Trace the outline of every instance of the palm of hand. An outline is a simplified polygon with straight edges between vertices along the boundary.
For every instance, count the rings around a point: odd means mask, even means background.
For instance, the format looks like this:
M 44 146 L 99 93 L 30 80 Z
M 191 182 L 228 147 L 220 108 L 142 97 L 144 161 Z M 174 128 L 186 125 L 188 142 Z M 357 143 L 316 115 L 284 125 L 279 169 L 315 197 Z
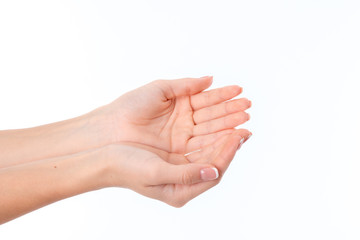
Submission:
M 169 81 L 156 81 L 126 94 L 111 104 L 110 109 L 122 109 L 116 112 L 114 121 L 119 128 L 115 133 L 118 137 L 117 141 L 127 142 L 134 147 L 128 155 L 121 169 L 128 165 L 124 174 L 117 174 L 117 176 L 127 176 L 126 179 L 142 179 L 142 181 L 129 181 L 130 188 L 146 196 L 161 200 L 173 206 L 181 206 L 191 199 L 217 184 L 221 178 L 213 181 L 200 181 L 200 170 L 206 167 L 217 167 L 221 177 L 232 160 L 239 145 L 240 139 L 247 139 L 250 134 L 247 130 L 237 130 L 233 128 L 249 120 L 249 115 L 244 112 L 252 104 L 246 99 L 229 100 L 241 93 L 241 89 L 237 86 L 230 86 L 205 92 L 202 92 L 211 85 L 211 78 L 201 78 L 199 79 L 184 79 Z
M 205 92 L 201 92 L 211 84 L 211 79 L 202 78 L 200 79 L 185 79 L 169 81 L 156 81 L 142 87 L 124 95 L 114 103 L 122 105 L 116 108 L 123 110 L 118 116 L 117 121 L 123 130 L 120 134 L 120 141 L 128 141 L 148 145 L 168 152 L 184 154 L 200 149 L 215 142 L 225 135 L 231 134 L 236 126 L 243 123 L 249 119 L 248 113 L 243 112 L 252 104 L 246 99 L 239 99 L 225 102 L 241 93 L 241 88 L 237 86 L 230 86 Z
M 144 145 L 133 143 L 126 143 L 129 148 L 122 152 L 127 152 L 126 162 L 122 164 L 122 171 L 125 164 L 126 174 L 125 179 L 137 179 L 137 181 L 129 181 L 128 187 L 143 195 L 163 201 L 175 207 L 181 207 L 189 201 L 203 192 L 216 185 L 220 180 L 220 178 L 214 181 L 202 182 L 200 174 L 200 169 L 215 166 L 219 171 L 221 176 L 226 170 L 234 156 L 241 139 L 247 138 L 250 133 L 246 130 L 237 130 L 228 136 L 224 136 L 215 144 L 205 147 L 202 151 L 193 153 L 186 156 L 176 153 L 170 153 L 159 149 Z M 117 174 L 117 176 L 124 176 L 124 174 Z M 189 162 L 194 162 L 194 164 L 189 164 Z

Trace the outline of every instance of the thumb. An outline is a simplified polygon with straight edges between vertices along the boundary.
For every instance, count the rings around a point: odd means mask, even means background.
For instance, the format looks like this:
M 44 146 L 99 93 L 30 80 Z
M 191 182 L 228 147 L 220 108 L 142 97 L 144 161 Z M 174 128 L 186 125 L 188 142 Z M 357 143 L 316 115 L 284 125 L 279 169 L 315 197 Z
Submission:
M 218 170 L 214 166 L 207 164 L 199 164 L 193 163 L 177 165 L 167 163 L 161 167 L 161 171 L 159 171 L 159 177 L 158 175 L 159 184 L 192 184 L 201 182 L 214 180 L 218 178 L 219 174 Z
M 186 78 L 171 80 L 165 80 L 155 81 L 158 85 L 163 91 L 167 99 L 172 99 L 176 97 L 183 96 L 190 96 L 200 92 L 206 89 L 211 86 L 213 78 L 212 76 L 205 76 L 207 77 L 195 78 Z

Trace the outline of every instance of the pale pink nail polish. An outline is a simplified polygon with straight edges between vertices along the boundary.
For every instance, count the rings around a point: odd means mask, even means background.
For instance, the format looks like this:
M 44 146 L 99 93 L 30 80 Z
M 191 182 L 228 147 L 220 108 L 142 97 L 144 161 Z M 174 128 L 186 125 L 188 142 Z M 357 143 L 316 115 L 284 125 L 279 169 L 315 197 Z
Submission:
M 246 142 L 252 135 L 252 133 L 250 133 L 247 137 L 245 141 Z
M 242 138 L 241 139 L 238 146 L 237 150 L 239 150 L 244 142 L 245 140 L 246 139 Z
M 213 167 L 214 168 L 205 168 L 200 170 L 201 178 L 202 180 L 207 181 L 214 180 L 218 178 L 219 176 L 219 174 L 217 168 Z

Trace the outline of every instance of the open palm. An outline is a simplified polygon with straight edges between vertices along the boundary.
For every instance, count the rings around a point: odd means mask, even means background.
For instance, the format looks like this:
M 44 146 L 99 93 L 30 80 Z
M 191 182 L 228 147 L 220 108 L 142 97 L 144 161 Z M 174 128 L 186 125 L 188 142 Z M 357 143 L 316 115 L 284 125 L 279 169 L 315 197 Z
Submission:
M 250 132 L 246 130 L 236 130 L 230 135 L 221 137 L 217 142 L 201 149 L 201 151 L 195 152 L 185 156 L 183 154 L 167 152 L 153 147 L 136 143 L 123 143 L 119 145 L 121 154 L 124 158 L 118 157 L 118 164 L 113 168 L 116 172 L 113 175 L 113 181 L 118 182 L 125 183 L 125 186 L 143 195 L 160 200 L 176 207 L 180 207 L 198 195 L 214 186 L 218 183 L 233 159 L 235 154 L 242 142 L 241 139 L 245 140 L 249 137 Z M 208 169 L 215 167 L 219 174 L 205 182 L 201 174 L 201 169 Z M 117 180 L 118 177 L 123 180 Z
M 123 141 L 134 142 L 151 146 L 169 152 L 184 154 L 200 149 L 215 142 L 223 136 L 228 135 L 235 131 L 235 127 L 245 122 L 249 119 L 249 115 L 243 111 L 251 106 L 251 102 L 245 98 L 228 101 L 241 93 L 242 89 L 237 86 L 230 86 L 203 92 L 212 84 L 212 77 L 205 77 L 201 78 L 188 78 L 173 80 L 158 80 L 132 91 L 120 97 L 108 106 L 112 113 L 114 128 L 114 132 L 117 136 L 117 141 Z

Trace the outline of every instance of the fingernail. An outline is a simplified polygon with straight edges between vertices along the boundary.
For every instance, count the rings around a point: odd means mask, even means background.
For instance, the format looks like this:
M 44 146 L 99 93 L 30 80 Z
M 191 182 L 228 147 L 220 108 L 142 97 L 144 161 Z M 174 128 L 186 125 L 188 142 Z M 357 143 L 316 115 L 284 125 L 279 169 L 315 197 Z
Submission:
M 250 133 L 247 137 L 245 141 L 246 142 L 252 135 L 252 133 Z
M 219 174 L 217 168 L 213 167 L 214 168 L 205 168 L 201 170 L 200 169 L 201 178 L 202 180 L 207 181 L 214 180 L 218 178 L 219 176 Z
M 241 139 L 238 146 L 237 150 L 239 150 L 244 142 L 244 140 L 246 139 L 242 138 Z

